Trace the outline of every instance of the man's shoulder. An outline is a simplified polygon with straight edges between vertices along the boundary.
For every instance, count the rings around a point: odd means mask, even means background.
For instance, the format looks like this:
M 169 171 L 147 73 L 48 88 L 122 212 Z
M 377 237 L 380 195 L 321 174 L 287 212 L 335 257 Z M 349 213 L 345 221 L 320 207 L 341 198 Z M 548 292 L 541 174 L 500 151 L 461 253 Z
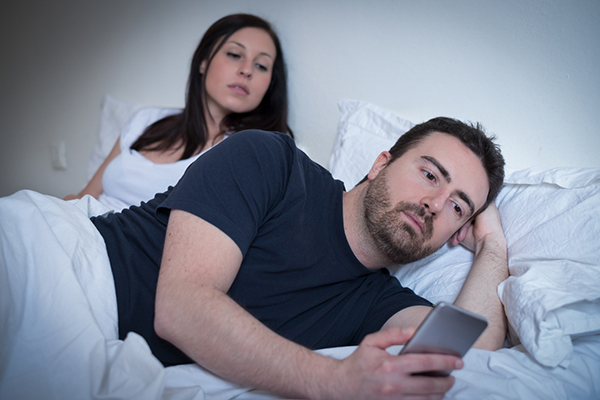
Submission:
M 276 162 L 286 160 L 289 162 L 297 157 L 299 152 L 293 139 L 287 135 L 283 133 L 258 130 L 244 130 L 232 135 L 223 141 L 223 147 L 222 151 L 228 153 L 238 160 L 256 159 L 256 161 L 261 163 L 271 161 Z
M 295 147 L 294 140 L 289 135 L 278 132 L 253 129 L 245 130 L 233 134 L 227 139 L 239 144 L 244 143 L 248 145 L 254 143 L 268 146 L 285 145 Z

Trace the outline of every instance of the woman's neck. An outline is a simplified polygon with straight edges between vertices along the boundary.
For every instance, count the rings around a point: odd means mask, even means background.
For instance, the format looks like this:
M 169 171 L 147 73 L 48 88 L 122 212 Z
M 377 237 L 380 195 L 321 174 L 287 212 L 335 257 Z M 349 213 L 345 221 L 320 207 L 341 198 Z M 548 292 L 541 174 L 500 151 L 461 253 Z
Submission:
M 207 129 L 207 140 L 202 149 L 199 149 L 199 153 L 211 147 L 215 144 L 222 139 L 221 123 L 223 118 L 211 118 L 211 116 L 206 116 L 205 120 Z

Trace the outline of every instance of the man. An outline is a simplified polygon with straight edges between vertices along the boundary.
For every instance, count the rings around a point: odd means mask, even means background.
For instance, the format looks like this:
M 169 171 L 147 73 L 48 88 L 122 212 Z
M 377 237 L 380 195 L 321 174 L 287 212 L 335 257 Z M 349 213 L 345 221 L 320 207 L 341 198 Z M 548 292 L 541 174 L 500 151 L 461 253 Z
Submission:
M 506 329 L 503 310 L 495 287 L 507 277 L 506 245 L 497 211 L 492 202 L 502 185 L 504 161 L 493 143 L 477 128 L 444 117 L 419 125 L 404 135 L 392 149 L 379 155 L 364 181 L 348 192 L 323 169 L 297 150 L 290 138 L 257 131 L 242 132 L 228 139 L 193 164 L 175 188 L 149 202 L 105 219 L 93 219 L 107 244 L 117 292 L 120 336 L 132 330 L 145 336 L 154 354 L 166 365 L 193 361 L 230 380 L 287 396 L 314 398 L 384 398 L 390 395 L 428 395 L 439 398 L 453 385 L 453 377 L 424 377 L 411 375 L 424 371 L 461 368 L 461 359 L 440 355 L 389 355 L 384 349 L 405 342 L 431 309 L 431 303 L 402 287 L 384 268 L 422 258 L 448 242 L 462 243 L 475 251 L 475 263 L 455 304 L 485 316 L 491 325 L 476 345 L 491 350 L 501 347 Z M 361 343 L 356 352 L 341 362 L 312 352 L 308 349 Z

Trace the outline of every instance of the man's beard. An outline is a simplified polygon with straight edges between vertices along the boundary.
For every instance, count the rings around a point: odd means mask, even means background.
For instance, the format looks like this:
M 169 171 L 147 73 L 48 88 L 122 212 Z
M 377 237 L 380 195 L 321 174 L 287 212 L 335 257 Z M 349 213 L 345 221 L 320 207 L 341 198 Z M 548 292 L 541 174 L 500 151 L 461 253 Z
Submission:
M 406 264 L 423 258 L 438 250 L 424 243 L 433 236 L 433 223 L 432 216 L 422 207 L 413 203 L 401 202 L 391 209 L 391 201 L 387 188 L 386 171 L 382 170 L 375 180 L 371 181 L 367 187 L 364 199 L 364 216 L 366 228 L 378 250 L 394 264 Z M 407 211 L 420 218 L 424 221 L 422 235 L 410 224 L 401 218 L 402 211 Z

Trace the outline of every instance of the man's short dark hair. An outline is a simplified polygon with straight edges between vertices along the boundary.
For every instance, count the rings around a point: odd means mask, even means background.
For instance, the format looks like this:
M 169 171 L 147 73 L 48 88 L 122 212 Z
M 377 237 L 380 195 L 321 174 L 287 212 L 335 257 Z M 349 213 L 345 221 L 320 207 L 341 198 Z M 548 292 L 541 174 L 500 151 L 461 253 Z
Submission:
M 468 124 L 455 119 L 444 117 L 438 117 L 415 126 L 401 136 L 389 151 L 392 156 L 388 164 L 399 158 L 406 152 L 417 145 L 423 140 L 430 135 L 437 132 L 448 134 L 458 139 L 474 153 L 482 163 L 488 177 L 489 185 L 489 192 L 485 203 L 476 215 L 483 210 L 495 199 L 502 187 L 504 179 L 504 168 L 505 162 L 498 145 L 494 143 L 495 136 L 488 136 L 485 132 L 480 123 Z M 366 181 L 365 177 L 360 183 Z

